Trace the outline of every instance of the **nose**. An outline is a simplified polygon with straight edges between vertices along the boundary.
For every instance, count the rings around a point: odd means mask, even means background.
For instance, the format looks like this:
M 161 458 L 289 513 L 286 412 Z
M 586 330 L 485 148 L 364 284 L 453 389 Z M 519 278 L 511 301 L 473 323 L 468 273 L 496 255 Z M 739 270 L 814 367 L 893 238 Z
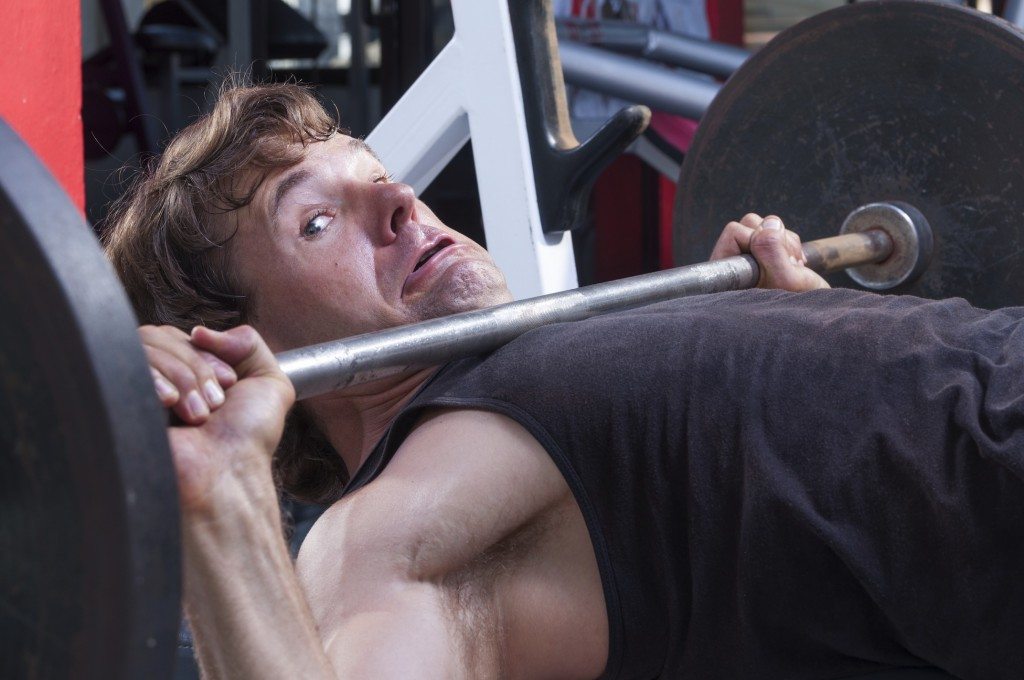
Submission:
M 378 215 L 377 224 L 377 235 L 385 245 L 394 241 L 400 230 L 416 219 L 415 212 L 416 201 L 414 192 L 411 186 L 401 183 L 376 184 L 379 193 L 374 197 L 381 209 Z

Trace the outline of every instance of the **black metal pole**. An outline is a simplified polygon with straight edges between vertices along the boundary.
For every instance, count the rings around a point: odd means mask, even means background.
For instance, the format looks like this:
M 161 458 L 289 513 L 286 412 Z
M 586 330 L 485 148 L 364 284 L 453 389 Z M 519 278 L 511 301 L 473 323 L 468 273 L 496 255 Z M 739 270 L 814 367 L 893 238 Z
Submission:
M 101 7 L 115 57 L 120 82 L 125 89 L 128 123 L 135 136 L 139 152 L 145 155 L 156 155 L 158 148 L 156 138 L 152 131 L 144 81 L 139 60 L 134 50 L 122 5 L 120 0 L 101 0 Z

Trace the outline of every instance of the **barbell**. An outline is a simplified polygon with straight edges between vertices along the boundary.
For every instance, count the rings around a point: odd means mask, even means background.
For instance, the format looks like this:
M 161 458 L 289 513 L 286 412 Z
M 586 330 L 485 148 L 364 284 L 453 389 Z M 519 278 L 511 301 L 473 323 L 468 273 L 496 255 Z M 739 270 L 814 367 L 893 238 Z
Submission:
M 627 309 L 686 296 L 756 287 L 760 274 L 757 262 L 747 254 L 565 291 L 284 352 L 277 355 L 278 363 L 295 387 L 300 400 L 413 369 L 438 365 L 455 359 L 491 351 L 530 330 L 547 324 L 576 321 L 600 314 Z M 857 208 L 844 221 L 837 236 L 802 244 L 808 267 L 822 273 L 848 269 L 854 279 L 873 290 L 887 290 L 911 282 L 924 272 L 932 255 L 933 237 L 926 218 L 910 204 L 878 202 Z
M 756 205 L 780 214 L 799 231 L 817 236 L 846 224 L 840 236 L 806 244 L 809 264 L 828 272 L 847 266 L 861 286 L 937 294 L 963 294 L 976 303 L 997 306 L 1018 301 L 1011 280 L 1021 248 L 1015 229 L 1024 208 L 1024 134 L 1013 140 L 1024 105 L 1024 40 L 1010 26 L 950 5 L 885 0 L 843 7 L 792 29 L 759 53 L 729 81 L 703 123 L 680 180 L 676 243 L 705 257 L 711 246 L 700 238 Z M 165 426 L 128 302 L 81 215 L 21 141 L 0 123 L 0 295 L 6 311 L 0 338 L 0 678 L 158 678 L 170 676 L 180 613 L 180 542 L 176 490 Z M 279 360 L 304 397 L 413 366 L 429 365 L 502 343 L 536 325 L 570 320 L 686 294 L 749 286 L 758 279 L 755 262 L 743 257 L 644 276 L 347 340 L 332 348 L 312 347 L 281 354 Z M 857 72 L 848 75 L 862 108 L 821 103 L 813 97 L 836 98 L 837 87 L 817 74 L 841 63 L 844 24 L 850 27 Z M 945 174 L 966 173 L 958 199 Z M 940 135 L 943 117 L 949 117 L 956 134 Z M 962 277 L 959 261 L 982 272 Z M 916 106 L 926 124 L 909 124 Z M 895 78 L 901 63 L 912 78 Z M 473 341 L 458 347 L 452 336 Z M 759 147 L 754 129 L 767 137 Z M 968 123 L 984 129 L 969 135 Z

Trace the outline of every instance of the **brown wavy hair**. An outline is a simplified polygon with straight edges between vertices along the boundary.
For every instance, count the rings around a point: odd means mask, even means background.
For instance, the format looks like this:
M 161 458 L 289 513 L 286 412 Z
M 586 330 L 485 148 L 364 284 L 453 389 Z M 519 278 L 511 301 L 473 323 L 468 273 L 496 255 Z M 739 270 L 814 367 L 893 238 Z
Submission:
M 239 289 L 230 267 L 230 244 L 238 229 L 232 225 L 232 212 L 249 204 L 269 172 L 296 164 L 302 157 L 299 146 L 326 140 L 339 129 L 336 116 L 332 117 L 308 88 L 294 83 L 251 85 L 242 76 L 232 75 L 225 79 L 212 110 L 179 132 L 160 155 L 150 160 L 129 185 L 127 192 L 114 203 L 103 226 L 104 247 L 125 288 L 141 324 L 172 325 L 187 332 L 200 324 L 221 330 L 249 322 L 253 293 Z M 324 504 L 336 498 L 348 477 L 342 458 L 332 449 L 301 405 L 288 415 L 284 436 L 274 459 L 274 475 L 282 489 L 302 500 Z

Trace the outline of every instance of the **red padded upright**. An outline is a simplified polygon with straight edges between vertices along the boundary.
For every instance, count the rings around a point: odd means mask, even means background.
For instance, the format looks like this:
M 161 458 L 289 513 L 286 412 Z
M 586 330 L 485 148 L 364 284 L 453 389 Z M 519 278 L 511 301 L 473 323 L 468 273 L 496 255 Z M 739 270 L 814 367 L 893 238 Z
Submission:
M 32 147 L 80 208 L 84 208 L 84 164 L 81 117 L 81 35 L 80 0 L 3 0 L 0 4 L 0 45 L 4 46 L 0 63 L 0 115 Z
M 720 42 L 743 46 L 744 40 L 744 5 L 743 0 L 707 0 L 706 4 L 708 20 L 712 39 Z

